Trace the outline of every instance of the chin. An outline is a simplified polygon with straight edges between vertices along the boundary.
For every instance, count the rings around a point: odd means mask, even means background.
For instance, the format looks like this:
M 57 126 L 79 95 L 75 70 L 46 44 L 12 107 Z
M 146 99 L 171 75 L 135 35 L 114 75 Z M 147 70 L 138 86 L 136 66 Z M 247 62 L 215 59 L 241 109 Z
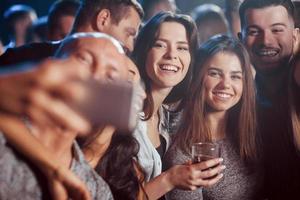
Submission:
M 215 105 L 210 105 L 209 107 L 211 108 L 209 110 L 212 112 L 225 112 L 229 110 L 229 109 L 233 107 L 234 106 L 219 105 L 213 104 Z

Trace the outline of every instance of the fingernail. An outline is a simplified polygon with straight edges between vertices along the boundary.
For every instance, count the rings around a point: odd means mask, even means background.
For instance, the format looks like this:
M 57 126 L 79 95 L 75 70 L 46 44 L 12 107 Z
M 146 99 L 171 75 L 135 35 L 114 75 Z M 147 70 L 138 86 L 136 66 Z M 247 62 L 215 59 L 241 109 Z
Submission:
M 227 166 L 223 165 L 221 167 L 222 170 L 226 169 L 226 167 Z
M 223 158 L 219 158 L 219 162 L 223 162 Z
M 222 172 L 220 175 L 220 177 L 221 179 L 224 175 Z

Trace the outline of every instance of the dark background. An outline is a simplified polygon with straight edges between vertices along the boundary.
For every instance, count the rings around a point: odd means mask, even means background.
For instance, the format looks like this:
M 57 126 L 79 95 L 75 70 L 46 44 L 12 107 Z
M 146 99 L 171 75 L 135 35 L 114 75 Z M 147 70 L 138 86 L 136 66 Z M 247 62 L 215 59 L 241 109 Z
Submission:
M 34 8 L 36 11 L 39 17 L 46 15 L 50 6 L 55 0 L 0 0 L 0 37 L 5 45 L 8 41 L 7 40 L 7 36 L 5 31 L 3 19 L 3 15 L 4 11 L 12 5 L 15 4 L 25 4 L 30 6 Z M 191 10 L 198 5 L 205 3 L 215 3 L 223 7 L 223 4 L 225 0 L 176 0 L 179 10 L 183 13 L 187 13 Z

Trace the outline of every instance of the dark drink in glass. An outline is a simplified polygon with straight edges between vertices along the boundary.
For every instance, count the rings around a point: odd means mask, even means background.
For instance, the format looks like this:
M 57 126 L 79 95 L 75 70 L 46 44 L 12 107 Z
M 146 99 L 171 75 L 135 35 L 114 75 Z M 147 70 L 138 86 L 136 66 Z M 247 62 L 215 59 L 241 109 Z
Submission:
M 207 155 L 194 155 L 193 160 L 193 164 L 198 163 L 209 160 L 215 158 L 215 157 Z
M 219 144 L 211 142 L 207 142 L 203 143 L 197 143 L 193 144 L 192 149 L 192 160 L 193 164 L 199 163 L 201 162 L 220 157 L 220 148 Z M 204 171 L 216 167 L 217 165 L 210 168 L 205 169 Z M 218 175 L 208 178 L 209 179 L 216 177 Z

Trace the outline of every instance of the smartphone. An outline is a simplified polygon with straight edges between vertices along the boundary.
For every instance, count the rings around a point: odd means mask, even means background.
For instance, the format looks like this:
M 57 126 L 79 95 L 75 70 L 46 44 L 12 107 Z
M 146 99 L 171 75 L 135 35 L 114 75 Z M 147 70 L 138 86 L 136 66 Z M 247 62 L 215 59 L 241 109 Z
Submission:
M 123 131 L 133 131 L 137 123 L 138 117 L 143 105 L 143 99 L 140 94 L 141 87 L 137 84 L 132 83 L 127 81 L 123 81 L 105 82 L 93 80 L 83 81 L 81 83 L 83 90 L 82 95 L 72 100 L 71 101 L 71 105 L 74 110 L 79 114 L 84 117 L 94 126 L 101 126 L 107 124 L 115 126 L 118 130 Z

